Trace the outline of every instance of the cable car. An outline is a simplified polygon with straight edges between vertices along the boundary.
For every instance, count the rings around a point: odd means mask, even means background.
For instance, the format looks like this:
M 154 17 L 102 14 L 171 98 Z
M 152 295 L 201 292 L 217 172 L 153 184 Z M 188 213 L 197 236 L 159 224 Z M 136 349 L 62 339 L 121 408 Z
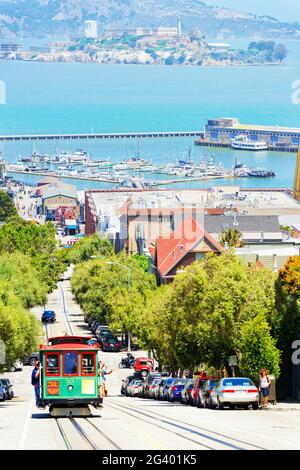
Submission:
M 98 354 L 99 348 L 87 343 L 92 337 L 71 336 L 65 335 L 66 336 L 54 337 L 49 338 L 47 345 L 41 346 L 40 354 L 41 362 L 41 383 L 40 400 L 41 406 L 49 406 L 50 414 L 55 417 L 60 416 L 90 416 L 89 404 L 97 407 L 102 404 L 103 399 L 98 396 Z

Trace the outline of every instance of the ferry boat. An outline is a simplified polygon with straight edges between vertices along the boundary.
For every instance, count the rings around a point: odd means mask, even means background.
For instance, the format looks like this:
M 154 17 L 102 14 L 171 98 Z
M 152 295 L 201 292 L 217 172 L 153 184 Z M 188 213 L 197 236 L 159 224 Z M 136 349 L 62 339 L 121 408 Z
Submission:
M 261 151 L 268 150 L 268 144 L 264 141 L 254 141 L 250 140 L 248 136 L 244 135 L 240 135 L 231 140 L 231 146 L 233 149 L 242 150 L 257 151 Z

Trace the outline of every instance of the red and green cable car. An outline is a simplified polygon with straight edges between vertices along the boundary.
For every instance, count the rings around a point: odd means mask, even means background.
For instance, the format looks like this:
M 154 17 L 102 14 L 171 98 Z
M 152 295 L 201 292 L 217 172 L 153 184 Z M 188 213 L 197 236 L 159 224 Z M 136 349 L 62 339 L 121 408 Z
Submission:
M 102 398 L 98 396 L 98 353 L 99 349 L 89 345 L 88 342 L 92 337 L 70 336 L 66 335 L 61 337 L 48 338 L 48 344 L 42 347 L 40 351 L 41 365 L 41 383 L 40 400 L 41 406 L 49 406 L 49 410 L 52 416 L 68 416 L 73 415 L 82 416 L 86 416 L 90 414 L 89 405 L 98 406 L 102 404 Z

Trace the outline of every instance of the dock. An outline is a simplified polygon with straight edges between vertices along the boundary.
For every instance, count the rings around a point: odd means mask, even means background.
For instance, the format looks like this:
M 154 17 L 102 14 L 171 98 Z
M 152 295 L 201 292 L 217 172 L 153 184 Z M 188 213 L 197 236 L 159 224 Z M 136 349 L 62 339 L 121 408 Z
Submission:
M 231 143 L 222 141 L 214 141 L 202 139 L 198 139 L 200 140 L 195 140 L 194 143 L 197 146 L 209 147 L 220 148 L 231 148 L 232 150 L 236 150 L 231 147 Z M 268 145 L 268 149 L 265 151 L 284 152 L 295 153 L 298 151 L 298 147 L 293 146 L 277 145 Z
M 117 139 L 160 138 L 172 138 L 195 137 L 204 138 L 204 133 L 200 131 L 171 131 L 169 132 L 143 132 L 121 133 L 96 133 L 74 134 L 46 134 L 14 135 L 0 135 L 0 142 L 27 141 L 72 140 L 104 140 Z

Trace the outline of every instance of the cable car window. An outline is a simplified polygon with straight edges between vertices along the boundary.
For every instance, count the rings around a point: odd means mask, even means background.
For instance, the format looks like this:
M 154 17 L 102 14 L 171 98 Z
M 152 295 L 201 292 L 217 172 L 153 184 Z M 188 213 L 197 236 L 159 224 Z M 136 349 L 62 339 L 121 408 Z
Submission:
M 95 375 L 95 354 L 91 353 L 86 353 L 82 354 L 82 360 L 81 367 L 82 375 Z
M 78 374 L 77 361 L 77 353 L 75 352 L 67 352 L 63 354 L 64 370 L 64 375 L 76 375 Z
M 60 375 L 59 364 L 59 354 L 47 354 L 46 357 L 46 374 L 47 376 L 51 376 L 56 375 L 54 376 Z

